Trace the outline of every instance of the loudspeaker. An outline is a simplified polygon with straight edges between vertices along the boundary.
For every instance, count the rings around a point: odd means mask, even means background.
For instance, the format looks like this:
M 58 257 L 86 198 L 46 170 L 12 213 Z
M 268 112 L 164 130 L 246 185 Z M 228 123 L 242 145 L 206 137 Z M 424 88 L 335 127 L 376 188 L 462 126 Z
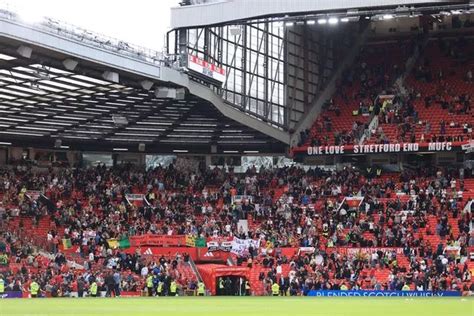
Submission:
M 215 145 L 211 145 L 211 153 L 215 154 L 216 152 L 217 154 L 217 146 Z
M 78 61 L 71 59 L 67 59 L 63 61 L 63 64 L 66 69 L 70 71 L 72 71 L 77 67 L 78 63 Z
M 242 27 L 239 25 L 232 25 L 230 26 L 229 27 L 229 31 L 232 36 L 236 36 L 241 35 L 242 31 Z
M 115 72 L 109 71 L 105 71 L 102 76 L 105 80 L 110 81 L 115 83 L 119 83 L 119 74 Z
M 176 99 L 179 100 L 184 100 L 186 95 L 185 89 L 183 88 L 179 88 L 181 89 L 176 89 Z
M 158 98 L 170 98 L 175 99 L 176 97 L 176 89 L 172 88 L 162 87 L 158 87 L 155 91 L 155 96 Z
M 138 147 L 138 151 L 140 152 L 144 152 L 145 150 L 145 144 L 143 143 L 139 143 Z
M 21 45 L 17 50 L 18 54 L 23 57 L 26 58 L 30 58 L 32 53 L 32 48 L 25 46 Z
M 148 80 L 144 80 L 140 82 L 141 85 L 144 90 L 150 90 L 152 87 L 154 83 L 152 81 Z
M 62 144 L 62 140 L 58 139 L 56 139 L 54 145 L 55 148 L 61 148 Z

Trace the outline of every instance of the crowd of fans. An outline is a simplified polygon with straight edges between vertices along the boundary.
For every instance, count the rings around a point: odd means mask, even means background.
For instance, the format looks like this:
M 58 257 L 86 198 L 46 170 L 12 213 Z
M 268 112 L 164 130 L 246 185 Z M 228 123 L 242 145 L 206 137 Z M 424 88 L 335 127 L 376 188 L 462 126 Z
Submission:
M 275 282 L 279 283 L 281 291 L 293 295 L 312 289 L 348 289 L 401 290 L 405 285 L 414 290 L 439 290 L 472 291 L 471 274 L 466 260 L 469 256 L 469 247 L 474 246 L 474 236 L 470 233 L 471 209 L 463 209 L 464 204 L 459 200 L 463 185 L 457 186 L 454 174 L 431 170 L 402 173 L 399 179 L 368 179 L 364 182 L 356 172 L 344 171 L 340 175 L 346 185 L 343 193 L 347 196 L 352 180 L 354 185 L 362 183 L 357 189 L 365 196 L 364 202 L 358 207 L 352 207 L 345 202 L 338 207 L 327 198 L 319 211 L 303 207 L 309 203 L 308 196 L 315 198 L 318 192 L 313 196 L 310 186 L 306 186 L 304 177 L 296 183 L 289 183 L 289 197 L 293 205 L 285 217 L 285 211 L 271 215 L 262 224 L 278 225 L 285 233 L 281 235 L 282 239 L 273 239 L 276 245 L 285 245 L 286 240 L 283 236 L 293 237 L 284 229 L 290 227 L 289 231 L 303 237 L 299 239 L 299 246 L 316 248 L 316 253 L 297 255 L 290 259 L 279 255 L 278 247 L 275 251 L 276 258 L 267 257 L 260 263 L 271 269 L 261 279 L 268 293 Z M 347 255 L 331 252 L 334 246 L 369 247 L 396 247 L 403 248 L 403 254 L 398 254 L 393 251 L 384 252 L 380 251 L 367 255 Z M 389 279 L 381 281 L 375 278 L 375 269 L 390 269 Z M 421 234 L 436 235 L 442 239 L 435 247 Z M 402 202 L 394 193 L 402 191 L 413 198 Z M 281 275 L 281 264 L 289 264 L 290 272 L 288 277 Z M 449 218 L 456 218 L 459 234 L 453 233 Z M 436 227 L 430 227 L 429 215 L 437 217 Z M 399 265 L 400 255 L 406 258 L 408 266 Z M 323 186 L 323 192 L 336 197 L 338 191 L 325 191 Z M 253 265 L 254 254 L 249 254 L 250 261 Z M 450 253 L 445 249 L 456 249 L 455 253 Z M 240 263 L 249 258 L 240 258 Z M 453 248 L 445 248 L 446 244 Z
M 384 133 L 382 128 L 373 132 L 376 143 L 401 142 L 450 142 L 465 141 L 472 138 L 471 102 L 473 97 L 468 89 L 459 89 L 457 82 L 462 81 L 472 84 L 472 69 L 464 69 L 472 60 L 468 53 L 472 51 L 473 44 L 461 37 L 455 40 L 439 39 L 435 42 L 429 44 L 431 48 L 426 48 L 426 54 L 422 54 L 420 59 L 411 76 L 406 80 L 408 89 L 407 95 L 398 94 L 393 102 L 383 107 L 378 115 L 380 123 L 397 125 L 396 139 L 389 139 Z M 447 111 L 446 119 L 433 122 L 431 117 L 420 117 L 420 105 L 426 109 L 435 108 Z M 445 61 L 433 60 L 429 55 L 431 51 L 437 52 L 446 59 L 449 66 L 445 66 Z M 431 89 L 420 90 L 417 83 L 422 83 Z M 460 120 L 458 116 L 462 116 L 466 119 Z
M 239 263 L 249 259 L 251 264 L 261 264 L 272 269 L 261 280 L 267 285 L 282 281 L 281 287 L 294 295 L 311 289 L 342 288 L 398 289 L 406 284 L 427 290 L 449 289 L 458 290 L 470 285 L 470 275 L 465 261 L 474 242 L 474 236 L 470 233 L 471 211 L 463 209 L 466 201 L 462 200 L 463 182 L 457 178 L 456 171 L 433 169 L 408 170 L 390 177 L 381 177 L 370 168 L 364 170 L 345 168 L 339 171 L 293 167 L 257 170 L 253 168 L 242 174 L 218 168 L 207 169 L 200 165 L 177 169 L 174 165 L 144 171 L 129 165 L 110 168 L 100 165 L 95 168 L 83 169 L 58 168 L 42 171 L 26 168 L 7 169 L 0 175 L 0 186 L 3 192 L 2 217 L 6 232 L 0 250 L 9 255 L 10 263 L 21 263 L 17 272 L 7 271 L 7 285 L 13 289 L 20 288 L 33 279 L 51 296 L 62 295 L 88 288 L 94 282 L 109 295 L 127 291 L 140 291 L 146 286 L 148 276 L 153 275 L 153 294 L 157 294 L 158 283 L 162 282 L 161 293 L 168 293 L 172 282 L 177 282 L 180 288 L 196 289 L 196 280 L 183 279 L 177 265 L 187 264 L 189 257 L 184 254 L 176 258 L 163 257 L 157 262 L 138 253 L 132 254 L 110 248 L 106 239 L 148 234 L 171 235 L 193 235 L 207 238 L 232 237 L 260 239 L 261 249 L 251 249 L 249 256 L 238 258 Z M 43 244 L 53 257 L 49 258 L 40 252 L 31 236 L 19 236 L 9 232 L 8 224 L 16 215 L 34 217 L 37 224 L 42 218 L 50 218 L 52 226 Z M 387 252 L 365 257 L 333 253 L 332 248 L 353 247 L 403 247 L 403 254 Z M 70 266 L 59 246 L 61 238 L 71 239 L 72 245 L 78 246 L 80 270 Z M 316 252 L 287 258 L 281 255 L 280 249 L 285 247 L 315 248 Z M 126 193 L 144 192 L 147 202 L 138 206 L 125 200 Z M 374 277 L 375 268 L 390 270 L 390 279 L 382 282 Z M 238 220 L 250 218 L 250 230 L 246 233 L 237 227 Z M 44 191 L 44 197 L 36 199 L 27 198 L 26 189 Z M 441 243 L 435 250 L 426 238 L 430 235 L 440 236 Z M 364 197 L 362 204 L 354 205 L 344 198 L 358 195 Z M 288 263 L 290 274 L 279 281 L 282 275 L 277 267 Z M 240 203 L 234 203 L 235 195 L 253 196 Z M 400 256 L 408 258 L 409 266 L 399 266 Z M 453 234 L 452 218 L 456 218 L 459 234 Z M 457 254 L 446 254 L 445 245 L 453 246 Z M 276 188 L 286 188 L 281 198 L 275 196 Z M 436 227 L 430 226 L 429 216 L 437 217 Z M 404 193 L 409 199 L 401 199 L 397 193 Z
M 307 145 L 316 146 L 356 144 L 368 127 L 367 120 L 375 112 L 377 116 L 383 103 L 377 97 L 381 94 L 390 94 L 394 92 L 393 82 L 404 72 L 404 60 L 413 53 L 415 45 L 412 39 L 396 43 L 369 44 L 361 49 L 360 55 L 351 68 L 346 69 L 342 75 L 334 96 L 323 106 L 323 112 L 316 120 L 312 128 L 301 132 L 298 146 Z M 334 113 L 337 120 L 343 110 L 347 112 L 350 104 L 357 104 L 357 108 L 352 110 L 354 122 L 349 128 L 342 130 L 334 130 L 334 124 L 329 113 Z M 396 55 L 392 58 L 385 58 L 392 55 Z
M 141 292 L 146 286 L 147 277 L 152 276 L 155 288 L 161 281 L 161 295 L 165 296 L 170 294 L 170 287 L 173 282 L 180 291 L 195 290 L 197 286 L 197 279 L 185 279 L 179 271 L 178 266 L 188 264 L 190 258 L 186 253 L 156 257 L 138 254 L 128 254 L 118 250 L 106 249 L 103 254 L 94 256 L 92 251 L 84 260 L 82 266 L 75 262 L 71 263 L 60 250 L 54 255 L 46 253 L 32 243 L 30 239 L 19 237 L 7 231 L 0 239 L 0 251 L 6 258 L 5 262 L 0 263 L 0 277 L 5 283 L 5 291 L 18 291 L 29 292 L 31 283 L 36 281 L 41 291 L 40 295 L 51 297 L 61 297 L 75 295 L 82 297 L 87 294 L 95 296 L 102 292 L 107 296 L 120 296 L 122 292 Z M 97 247 L 101 249 L 105 249 L 102 245 Z M 95 294 L 93 288 L 94 283 L 96 287 Z
M 471 117 L 472 94 L 469 89 L 460 89 L 458 84 L 451 82 L 452 77 L 457 82 L 473 83 L 473 77 L 471 68 L 473 47 L 471 40 L 459 36 L 456 40 L 441 38 L 430 42 L 430 46 L 424 49 L 419 44 L 420 57 L 412 73 L 404 81 L 408 91 L 397 89 L 392 84 L 403 72 L 403 68 L 397 58 L 385 58 L 382 66 L 376 63 L 367 63 L 364 59 L 357 62 L 342 75 L 342 80 L 336 94 L 324 107 L 323 112 L 316 120 L 312 128 L 300 132 L 300 139 L 298 146 L 308 145 L 315 146 L 340 145 L 356 144 L 366 132 L 371 137 L 370 142 L 378 144 L 416 142 L 460 142 L 472 139 L 473 123 Z M 333 129 L 335 122 L 347 106 L 357 101 L 360 105 L 353 112 L 354 122 L 351 128 L 340 130 Z M 420 113 L 421 103 L 426 109 L 437 108 L 447 111 L 446 119 L 439 121 Z M 369 131 L 367 123 L 359 117 L 362 116 L 379 116 L 379 127 Z M 396 135 L 387 135 L 382 126 L 383 124 L 396 126 Z M 405 60 L 415 50 L 412 44 L 405 49 Z M 377 96 L 386 94 L 395 94 L 394 100 L 381 99 Z M 416 82 L 431 86 L 429 90 L 420 90 Z M 440 56 L 430 56 L 431 51 L 439 52 Z M 361 86 L 353 89 L 355 81 Z M 387 55 L 397 54 L 396 49 Z M 335 113 L 332 117 L 327 113 Z M 459 116 L 465 117 L 460 121 Z

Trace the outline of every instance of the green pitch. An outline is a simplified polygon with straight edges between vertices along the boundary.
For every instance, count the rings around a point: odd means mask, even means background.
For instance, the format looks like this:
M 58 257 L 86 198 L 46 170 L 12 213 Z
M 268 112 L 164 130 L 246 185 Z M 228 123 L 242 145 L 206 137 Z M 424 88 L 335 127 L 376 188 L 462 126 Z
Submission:
M 275 316 L 302 316 L 306 315 L 329 316 L 339 315 L 384 316 L 474 316 L 474 298 L 339 298 L 279 297 L 206 297 L 202 298 L 188 297 L 169 297 L 165 298 L 121 298 L 49 299 L 8 299 L 0 300 L 0 315 L 102 315 L 157 315 L 176 316 L 180 315 L 195 316 L 209 316 L 213 315 L 224 316 L 234 316 L 238 315 L 251 316 L 260 316 L 264 315 Z

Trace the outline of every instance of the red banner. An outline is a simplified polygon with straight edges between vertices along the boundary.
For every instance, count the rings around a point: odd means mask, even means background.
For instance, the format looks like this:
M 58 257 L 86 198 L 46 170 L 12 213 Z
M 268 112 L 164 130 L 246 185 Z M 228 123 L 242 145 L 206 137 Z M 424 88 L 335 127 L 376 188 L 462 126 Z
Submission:
M 132 247 L 123 250 L 123 252 L 129 254 L 140 253 L 141 255 L 158 256 L 174 257 L 178 255 L 182 256 L 186 253 L 194 260 L 198 259 L 197 252 L 199 248 L 179 247 L 152 247 L 154 246 L 148 247 L 136 247 L 132 246 Z
M 70 248 L 66 249 L 64 247 L 61 243 L 59 246 L 59 248 L 62 252 L 67 254 L 80 253 L 80 250 L 78 245 L 72 245 Z
M 218 251 L 212 252 L 208 252 L 207 248 L 173 247 L 155 247 L 151 246 L 137 247 L 133 246 L 122 251 L 129 254 L 140 253 L 141 255 L 158 256 L 175 257 L 177 254 L 182 256 L 186 253 L 196 262 L 226 262 L 230 254 L 227 252 Z
M 220 250 L 216 251 L 209 252 L 207 248 L 197 248 L 197 257 L 194 261 L 205 262 L 226 262 L 230 255 L 229 252 L 225 252 Z
M 130 238 L 131 247 L 132 246 L 136 247 L 145 246 L 171 247 L 177 247 L 186 246 L 186 235 L 157 235 L 147 234 L 149 235 L 134 236 Z
M 326 251 L 329 252 L 336 252 L 340 254 L 347 255 L 351 255 L 362 254 L 366 255 L 374 253 L 379 251 L 386 252 L 394 252 L 397 254 L 402 254 L 403 252 L 403 248 L 397 247 L 374 247 L 370 248 L 366 247 L 359 248 L 355 247 L 337 247 L 333 248 L 327 248 Z

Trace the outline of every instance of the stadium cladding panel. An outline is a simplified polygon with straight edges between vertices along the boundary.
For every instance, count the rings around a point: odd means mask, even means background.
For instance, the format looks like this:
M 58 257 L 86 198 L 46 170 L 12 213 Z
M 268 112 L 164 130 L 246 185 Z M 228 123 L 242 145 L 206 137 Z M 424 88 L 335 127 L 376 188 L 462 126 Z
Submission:
M 431 315 L 474 316 L 474 180 L 473 163 L 474 3 L 467 1 L 274 0 L 270 2 L 251 0 L 215 1 L 185 0 L 165 14 L 171 14 L 171 30 L 166 33 L 166 50 L 160 53 L 48 18 L 32 23 L 22 20 L 22 12 L 0 7 L 0 316 L 7 315 L 303 315 Z

